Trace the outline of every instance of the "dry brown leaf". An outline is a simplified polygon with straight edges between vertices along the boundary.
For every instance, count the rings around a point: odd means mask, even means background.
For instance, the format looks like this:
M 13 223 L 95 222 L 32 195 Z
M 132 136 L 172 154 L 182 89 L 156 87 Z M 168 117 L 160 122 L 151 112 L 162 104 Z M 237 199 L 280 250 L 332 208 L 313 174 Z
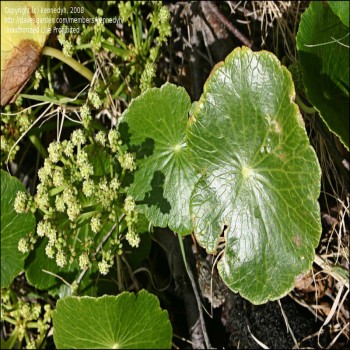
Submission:
M 1 106 L 3 106 L 10 102 L 13 102 L 39 64 L 42 48 L 34 40 L 24 40 L 14 47 L 10 57 L 6 63 L 1 83 Z

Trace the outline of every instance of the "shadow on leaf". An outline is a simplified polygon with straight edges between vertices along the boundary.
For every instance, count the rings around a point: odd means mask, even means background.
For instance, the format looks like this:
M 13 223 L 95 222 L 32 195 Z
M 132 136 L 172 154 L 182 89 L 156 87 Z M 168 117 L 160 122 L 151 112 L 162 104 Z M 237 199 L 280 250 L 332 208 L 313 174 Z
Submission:
M 146 193 L 144 199 L 135 203 L 140 204 L 145 204 L 148 206 L 152 206 L 154 205 L 159 208 L 162 214 L 169 213 L 171 208 L 170 202 L 164 197 L 164 189 L 165 175 L 160 171 L 155 171 L 152 178 L 151 183 L 151 190 Z
M 120 123 L 118 128 L 120 135 L 121 139 L 123 142 L 123 144 L 127 145 L 129 152 L 134 153 L 136 157 L 136 159 L 142 159 L 150 156 L 154 153 L 155 144 L 154 140 L 150 138 L 146 138 L 141 144 L 135 145 L 131 145 L 130 143 L 131 139 L 131 135 L 129 131 L 129 127 L 127 123 L 125 122 L 121 122 L 123 123 Z

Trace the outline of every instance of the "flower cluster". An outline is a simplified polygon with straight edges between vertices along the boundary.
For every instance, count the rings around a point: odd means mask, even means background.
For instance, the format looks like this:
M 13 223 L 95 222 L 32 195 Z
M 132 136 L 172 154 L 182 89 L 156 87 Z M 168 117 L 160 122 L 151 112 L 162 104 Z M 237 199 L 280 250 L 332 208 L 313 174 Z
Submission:
M 138 213 L 134 199 L 130 196 L 126 196 L 124 203 L 125 218 L 127 225 L 127 227 L 128 231 L 126 235 L 126 238 L 131 247 L 138 247 L 140 242 L 140 237 L 137 232 L 136 229 L 137 224 L 138 220 Z
M 68 27 L 66 26 L 68 25 L 63 24 L 59 36 L 58 34 L 57 38 L 59 42 L 62 46 L 63 47 L 62 51 L 65 56 L 70 57 L 73 55 L 74 51 L 74 46 L 70 38 L 68 33 L 70 32 Z
M 28 130 L 35 118 L 34 114 L 32 113 L 31 109 L 23 109 L 22 105 L 22 99 L 18 97 L 15 104 L 11 104 L 6 106 L 2 111 L 1 116 L 1 134 L 0 139 L 1 153 L 1 157 L 0 164 L 3 164 L 9 156 L 9 161 L 13 161 L 17 152 L 19 151 L 20 147 L 19 145 L 15 145 L 17 141 L 22 134 Z
M 142 73 L 140 80 L 140 87 L 142 92 L 151 87 L 152 81 L 156 74 L 156 66 L 153 62 L 150 62 L 146 63 L 144 70 Z
M 126 172 L 133 172 L 136 168 L 134 155 L 123 150 L 123 146 L 118 131 L 113 129 L 108 132 L 98 131 L 94 135 L 90 134 L 84 129 L 77 129 L 72 132 L 69 140 L 51 142 L 48 148 L 48 156 L 38 174 L 40 181 L 34 198 L 23 192 L 18 192 L 14 204 L 15 210 L 19 213 L 25 213 L 33 206 L 43 214 L 42 220 L 38 222 L 35 235 L 22 238 L 18 243 L 18 250 L 25 254 L 32 249 L 37 239 L 46 239 L 45 252 L 48 258 L 55 260 L 58 267 L 63 268 L 72 263 L 77 265 L 82 270 L 89 269 L 95 261 L 101 274 L 107 274 L 113 263 L 115 255 L 122 254 L 121 241 L 124 237 L 132 247 L 138 247 L 140 240 L 137 229 L 138 212 L 133 198 L 125 195 L 125 191 L 122 187 L 122 182 Z M 111 222 L 119 226 L 106 242 L 104 237 L 107 233 Z M 126 227 L 125 231 L 119 232 L 119 227 Z M 103 249 L 98 248 L 103 241 Z M 124 220 L 124 226 L 120 220 Z
M 152 13 L 151 20 L 152 24 L 158 29 L 159 33 L 158 41 L 161 43 L 161 42 L 165 42 L 167 39 L 171 34 L 171 28 L 169 20 L 170 18 L 170 14 L 169 9 L 165 6 L 161 6 L 161 2 L 160 4 L 156 4 L 156 6 L 157 10 Z
M 17 213 L 27 213 L 30 207 L 29 202 L 29 197 L 26 192 L 20 191 L 18 191 L 15 198 L 14 204 L 14 208 Z

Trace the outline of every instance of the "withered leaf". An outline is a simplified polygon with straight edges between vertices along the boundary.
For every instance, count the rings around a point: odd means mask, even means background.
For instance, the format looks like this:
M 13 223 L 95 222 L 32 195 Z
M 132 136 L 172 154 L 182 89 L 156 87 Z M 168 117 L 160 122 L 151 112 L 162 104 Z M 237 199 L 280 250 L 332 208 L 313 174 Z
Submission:
M 39 64 L 42 48 L 34 40 L 23 40 L 13 48 L 10 58 L 6 62 L 4 71 L 2 72 L 1 91 L 1 106 L 3 106 L 10 102 L 13 102 Z

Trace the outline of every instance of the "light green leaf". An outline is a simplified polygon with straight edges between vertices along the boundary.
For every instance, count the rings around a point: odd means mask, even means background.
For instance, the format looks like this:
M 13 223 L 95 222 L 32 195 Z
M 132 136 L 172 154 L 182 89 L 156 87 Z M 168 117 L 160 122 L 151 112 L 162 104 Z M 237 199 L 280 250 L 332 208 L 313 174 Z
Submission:
M 307 94 L 311 102 L 319 112 L 322 118 L 330 130 L 338 136 L 347 149 L 349 149 L 349 34 L 349 30 L 333 12 L 328 5 L 321 2 L 313 1 L 309 7 L 301 17 L 297 38 L 297 46 L 301 65 L 303 73 L 303 79 Z
M 160 309 L 158 298 L 142 289 L 137 295 L 125 292 L 117 296 L 104 296 L 99 298 L 83 297 L 69 297 L 59 300 L 53 318 L 55 346 L 59 349 L 79 348 L 84 349 L 122 349 L 171 348 L 172 331 L 167 312 Z
M 290 74 L 271 53 L 264 51 L 255 53 L 246 47 L 235 49 L 226 59 L 224 64 L 217 66 L 206 83 L 203 94 L 194 111 L 189 123 L 188 146 L 196 167 L 202 174 L 201 180 L 196 184 L 191 201 L 191 208 L 195 235 L 199 243 L 210 253 L 217 253 L 219 243 L 224 242 L 224 253 L 218 264 L 219 273 L 228 287 L 256 304 L 280 298 L 293 288 L 295 277 L 310 268 L 314 257 L 314 249 L 318 243 L 321 231 L 318 198 L 320 191 L 320 168 L 314 151 L 311 147 L 297 106 L 293 103 L 294 89 Z
M 191 233 L 191 223 L 189 209 L 189 201 L 192 189 L 197 179 L 188 157 L 188 151 L 186 143 L 186 131 L 187 116 L 191 106 L 190 98 L 184 89 L 170 84 L 166 84 L 161 88 L 150 89 L 132 101 L 129 107 L 124 113 L 119 129 L 123 140 L 136 155 L 137 161 L 137 169 L 134 175 L 134 181 L 130 188 L 130 193 L 135 199 L 141 212 L 145 214 L 148 219 L 153 225 L 161 227 L 169 226 L 173 230 L 181 234 Z
M 349 1 L 328 1 L 328 4 L 334 13 L 339 17 L 343 24 L 349 28 L 349 15 L 350 11 L 349 6 Z
M 1 169 L 1 288 L 9 287 L 13 280 L 23 269 L 24 265 L 24 261 L 27 255 L 18 251 L 18 243 L 21 238 L 34 231 L 35 227 L 35 216 L 30 212 L 21 214 L 17 214 L 14 209 L 14 200 L 18 191 L 26 191 L 23 185 L 19 180 L 14 177 L 12 177 L 6 172 Z

